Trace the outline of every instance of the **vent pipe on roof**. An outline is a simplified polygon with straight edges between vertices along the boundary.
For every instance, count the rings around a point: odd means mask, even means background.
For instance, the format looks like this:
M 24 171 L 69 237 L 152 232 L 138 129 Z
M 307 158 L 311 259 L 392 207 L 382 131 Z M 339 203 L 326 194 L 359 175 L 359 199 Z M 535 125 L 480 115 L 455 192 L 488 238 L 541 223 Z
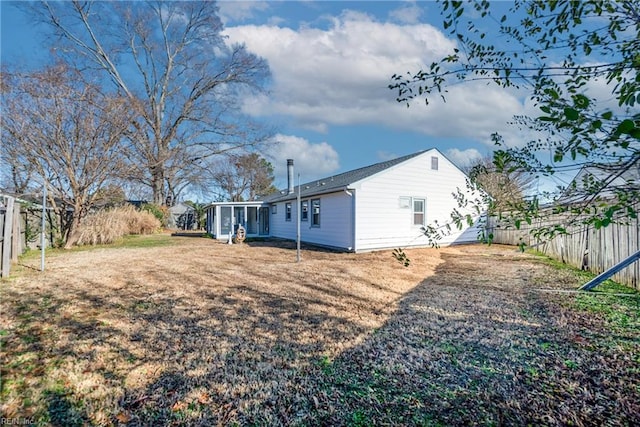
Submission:
M 294 192 L 294 180 L 293 173 L 294 175 L 293 164 L 293 159 L 287 159 L 287 176 L 288 190 L 288 194 L 290 194 Z

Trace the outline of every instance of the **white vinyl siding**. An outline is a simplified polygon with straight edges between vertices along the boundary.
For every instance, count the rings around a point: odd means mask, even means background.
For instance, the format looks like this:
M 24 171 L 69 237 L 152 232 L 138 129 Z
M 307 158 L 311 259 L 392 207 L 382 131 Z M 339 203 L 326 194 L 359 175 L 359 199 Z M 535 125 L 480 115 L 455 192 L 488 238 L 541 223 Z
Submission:
M 301 222 L 301 241 L 309 243 L 348 250 L 353 250 L 353 197 L 341 191 L 336 193 L 323 194 L 312 198 L 320 200 L 320 227 L 312 227 L 311 214 L 308 222 Z M 285 221 L 284 215 L 276 215 L 270 224 L 270 234 L 274 237 L 296 240 L 297 214 L 297 209 L 293 209 L 291 221 Z M 279 204 L 284 207 L 284 203 Z
M 355 210 L 357 213 L 355 234 L 356 242 L 355 251 L 362 251 L 398 247 L 421 246 L 428 245 L 428 241 L 418 226 L 414 226 L 415 214 L 413 201 L 417 199 L 425 201 L 424 225 L 432 224 L 437 220 L 439 224 L 443 225 L 451 221 L 450 214 L 457 205 L 452 195 L 458 188 L 464 190 L 466 186 L 465 175 L 444 157 L 438 156 L 438 170 L 431 170 L 433 153 L 438 153 L 434 150 L 415 157 L 359 182 L 355 186 L 357 193 Z M 438 243 L 444 245 L 460 241 L 461 236 L 466 241 L 471 241 L 470 235 L 475 236 L 475 232 L 460 232 L 453 226 L 453 233 Z M 410 196 L 412 201 L 409 209 L 401 207 L 400 200 Z

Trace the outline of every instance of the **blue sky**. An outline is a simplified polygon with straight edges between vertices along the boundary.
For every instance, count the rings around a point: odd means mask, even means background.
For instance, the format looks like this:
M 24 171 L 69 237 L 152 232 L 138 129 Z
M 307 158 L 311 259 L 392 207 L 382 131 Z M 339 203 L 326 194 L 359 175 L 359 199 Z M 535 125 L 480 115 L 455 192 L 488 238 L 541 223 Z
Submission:
M 271 118 L 279 129 L 281 143 L 275 151 L 280 165 L 286 157 L 294 158 L 299 172 L 310 179 L 344 171 L 429 148 L 436 147 L 459 165 L 492 151 L 491 132 L 507 130 L 506 122 L 516 113 L 524 111 L 525 106 L 517 96 L 492 87 L 468 86 L 453 89 L 446 104 L 438 101 L 427 107 L 421 100 L 410 108 L 395 101 L 395 93 L 387 88 L 392 74 L 415 71 L 450 52 L 456 44 L 440 30 L 442 21 L 437 4 L 432 2 L 367 1 L 346 2 L 324 1 L 286 2 L 222 2 L 220 8 L 230 40 L 245 43 L 250 49 L 268 60 L 274 76 L 270 95 L 246 101 L 245 109 L 254 115 Z
M 249 96 L 243 103 L 245 112 L 276 127 L 278 144 L 271 147 L 268 154 L 276 169 L 278 187 L 285 183 L 286 158 L 293 158 L 304 182 L 434 147 L 460 166 L 492 151 L 491 134 L 500 131 L 509 145 L 520 145 L 528 139 L 528 135 L 507 124 L 515 114 L 537 114 L 523 94 L 483 84 L 465 84 L 452 87 L 445 103 L 435 98 L 428 107 L 421 99 L 409 108 L 395 101 L 395 93 L 387 88 L 392 74 L 419 70 L 450 52 L 456 44 L 442 30 L 438 4 L 432 2 L 390 1 L 273 1 L 265 2 L 225 1 L 218 4 L 229 42 L 240 42 L 268 61 L 272 74 L 269 95 Z M 2 1 L 2 63 L 34 64 L 41 49 L 38 27 L 9 3 Z M 507 9 L 510 1 L 496 5 Z

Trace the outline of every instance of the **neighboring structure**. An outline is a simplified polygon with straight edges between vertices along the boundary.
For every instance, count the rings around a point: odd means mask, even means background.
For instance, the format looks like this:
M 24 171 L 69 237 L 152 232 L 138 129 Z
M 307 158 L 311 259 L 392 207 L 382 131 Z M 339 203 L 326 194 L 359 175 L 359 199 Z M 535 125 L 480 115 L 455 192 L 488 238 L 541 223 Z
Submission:
M 168 209 L 169 213 L 167 220 L 167 227 L 171 229 L 192 230 L 197 228 L 197 221 L 194 207 L 183 203 L 178 203 Z
M 635 192 L 640 192 L 640 163 L 630 167 L 619 164 L 589 164 L 582 167 L 564 192 L 560 201 L 562 204 L 580 204 L 590 200 L 596 194 L 602 199 L 609 199 L 616 197 L 616 193 L 621 194 Z
M 451 221 L 451 211 L 458 207 L 452 193 L 466 188 L 466 175 L 435 148 L 304 184 L 298 188 L 293 185 L 292 161 L 288 163 L 289 189 L 255 202 L 227 202 L 213 203 L 207 206 L 207 232 L 219 239 L 227 239 L 240 223 L 245 227 L 248 237 L 265 236 L 296 240 L 298 215 L 297 196 L 300 191 L 300 206 L 301 240 L 307 243 L 349 251 L 358 252 L 399 247 L 426 246 L 429 242 L 420 229 L 437 221 L 442 226 Z M 438 243 L 442 245 L 476 241 L 478 230 L 474 227 L 458 230 L 452 224 L 452 232 Z
M 504 227 L 499 217 L 489 217 L 487 223 L 487 232 L 493 234 L 493 242 L 499 244 L 531 246 L 548 256 L 570 265 L 599 274 L 611 269 L 617 270 L 612 280 L 640 290 L 640 261 L 636 257 L 640 247 L 640 206 L 635 195 L 640 191 L 640 167 L 636 166 L 626 169 L 620 164 L 590 164 L 582 167 L 557 202 L 543 207 L 544 211 L 529 224 L 522 224 L 520 228 Z M 628 203 L 625 209 L 615 212 L 614 221 L 607 225 L 596 226 L 586 221 L 595 211 L 588 210 L 589 206 L 598 206 L 601 211 L 607 209 L 607 203 L 617 204 L 617 202 Z M 545 227 L 553 227 L 559 225 L 566 229 L 566 233 L 558 233 L 550 240 L 535 231 Z M 619 265 L 630 262 L 625 268 L 618 271 Z M 583 211 L 589 212 L 581 217 L 577 212 Z M 589 287 L 598 282 L 589 282 Z M 636 211 L 633 215 L 630 210 Z

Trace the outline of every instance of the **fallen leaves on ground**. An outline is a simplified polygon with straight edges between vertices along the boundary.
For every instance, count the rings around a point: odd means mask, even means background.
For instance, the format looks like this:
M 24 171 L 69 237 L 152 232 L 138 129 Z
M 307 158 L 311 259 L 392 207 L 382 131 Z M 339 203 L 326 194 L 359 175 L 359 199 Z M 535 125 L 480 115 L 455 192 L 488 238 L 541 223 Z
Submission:
M 305 247 L 300 264 L 295 262 L 295 247 L 289 243 L 247 243 L 229 246 L 208 239 L 174 238 L 170 245 L 146 248 L 104 248 L 55 254 L 48 259 L 45 273 L 18 267 L 16 277 L 2 283 L 2 411 L 5 417 L 26 417 L 54 424 L 77 425 L 229 425 L 379 425 L 396 424 L 493 425 L 631 425 L 640 423 L 640 337 L 637 306 L 629 312 L 616 310 L 615 324 L 606 314 L 578 308 L 575 295 L 535 291 L 539 288 L 565 290 L 579 286 L 572 274 L 546 266 L 540 259 L 508 247 L 471 245 L 437 249 L 404 250 L 412 263 L 406 269 L 387 251 L 352 255 Z

